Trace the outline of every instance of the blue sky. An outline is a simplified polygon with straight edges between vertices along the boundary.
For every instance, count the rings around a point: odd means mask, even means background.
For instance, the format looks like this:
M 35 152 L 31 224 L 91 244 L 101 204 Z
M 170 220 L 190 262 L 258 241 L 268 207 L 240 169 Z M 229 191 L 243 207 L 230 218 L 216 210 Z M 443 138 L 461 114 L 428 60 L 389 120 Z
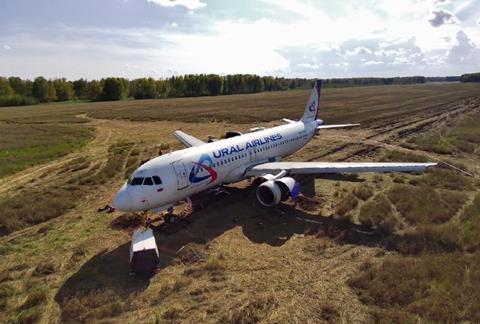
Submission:
M 468 72 L 480 71 L 480 0 L 360 0 L 332 1 L 284 0 L 245 0 L 241 1 L 211 0 L 1 0 L 0 7 L 0 75 L 16 75 L 26 78 L 33 78 L 37 76 L 93 79 L 108 76 L 120 76 L 131 78 L 148 76 L 159 77 L 188 73 L 251 73 L 292 77 L 352 77 L 359 76 L 456 75 Z

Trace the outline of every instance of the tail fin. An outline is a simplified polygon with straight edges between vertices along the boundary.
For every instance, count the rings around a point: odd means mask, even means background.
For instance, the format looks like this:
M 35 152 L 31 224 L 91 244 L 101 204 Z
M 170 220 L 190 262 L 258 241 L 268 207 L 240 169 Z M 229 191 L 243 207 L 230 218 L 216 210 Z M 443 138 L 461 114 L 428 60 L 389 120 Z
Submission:
M 311 92 L 309 100 L 305 109 L 305 111 L 301 119 L 301 121 L 312 121 L 317 119 L 319 107 L 320 95 L 322 80 L 316 80 L 313 88 Z

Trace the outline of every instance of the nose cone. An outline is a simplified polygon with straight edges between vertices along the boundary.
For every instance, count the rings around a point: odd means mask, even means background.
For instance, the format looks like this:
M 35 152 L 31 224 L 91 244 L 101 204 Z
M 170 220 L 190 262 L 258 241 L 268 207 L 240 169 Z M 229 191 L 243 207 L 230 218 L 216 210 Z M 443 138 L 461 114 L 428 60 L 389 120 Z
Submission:
M 127 212 L 132 210 L 132 200 L 130 196 L 126 190 L 126 185 L 124 185 L 116 194 L 113 200 L 113 206 L 114 206 L 116 210 Z

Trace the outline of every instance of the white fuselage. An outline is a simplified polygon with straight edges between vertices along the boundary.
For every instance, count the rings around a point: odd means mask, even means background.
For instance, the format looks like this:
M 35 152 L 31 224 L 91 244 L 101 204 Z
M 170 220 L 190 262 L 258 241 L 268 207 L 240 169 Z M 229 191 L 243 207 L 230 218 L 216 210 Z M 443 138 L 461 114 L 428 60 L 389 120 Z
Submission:
M 114 199 L 114 206 L 121 211 L 138 211 L 165 208 L 171 206 L 175 203 L 201 191 L 227 183 L 237 182 L 245 178 L 245 174 L 249 167 L 266 162 L 277 161 L 282 157 L 292 154 L 309 142 L 315 133 L 318 123 L 315 119 L 309 122 L 300 121 L 263 130 L 184 149 L 157 157 L 147 162 L 135 170 L 131 178 L 117 193 Z M 148 180 L 144 178 L 151 178 L 154 180 Z

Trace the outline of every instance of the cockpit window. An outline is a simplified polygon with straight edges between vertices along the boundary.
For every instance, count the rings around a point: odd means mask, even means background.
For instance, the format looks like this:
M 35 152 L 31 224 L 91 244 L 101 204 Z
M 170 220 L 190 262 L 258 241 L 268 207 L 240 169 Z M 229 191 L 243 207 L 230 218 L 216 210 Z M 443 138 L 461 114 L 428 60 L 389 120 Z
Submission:
M 130 185 L 141 185 L 143 182 L 144 178 L 133 178 L 130 183 Z
M 153 183 L 152 178 L 148 177 L 146 179 L 145 177 L 143 184 L 146 185 L 153 185 Z
M 157 176 L 153 176 L 152 178 L 155 184 L 158 185 L 162 184 L 162 183 L 161 179 Z

